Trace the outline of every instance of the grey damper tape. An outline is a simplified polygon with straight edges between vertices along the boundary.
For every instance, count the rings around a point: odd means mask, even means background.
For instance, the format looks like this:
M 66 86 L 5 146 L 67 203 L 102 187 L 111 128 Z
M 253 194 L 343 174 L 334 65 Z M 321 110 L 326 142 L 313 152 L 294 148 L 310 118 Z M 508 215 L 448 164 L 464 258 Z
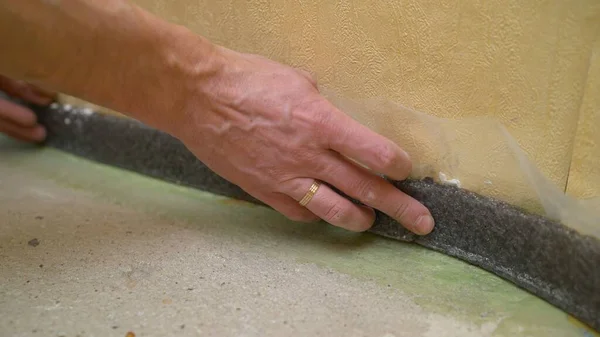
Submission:
M 410 233 L 390 217 L 378 211 L 376 222 L 370 231 L 378 235 L 403 241 L 409 241 L 460 259 L 487 270 L 525 289 L 577 318 L 595 329 L 600 329 L 600 240 L 582 235 L 555 221 L 525 212 L 514 206 L 455 187 L 437 184 L 430 179 L 392 182 L 400 189 L 420 201 L 429 208 L 436 221 L 436 228 L 429 235 L 421 237 Z M 166 134 L 129 119 L 103 114 L 82 114 L 81 110 L 67 109 L 60 105 L 53 108 L 33 107 L 49 133 L 47 145 L 96 161 L 216 194 L 264 205 L 235 185 L 220 177 L 195 158 L 180 141 Z

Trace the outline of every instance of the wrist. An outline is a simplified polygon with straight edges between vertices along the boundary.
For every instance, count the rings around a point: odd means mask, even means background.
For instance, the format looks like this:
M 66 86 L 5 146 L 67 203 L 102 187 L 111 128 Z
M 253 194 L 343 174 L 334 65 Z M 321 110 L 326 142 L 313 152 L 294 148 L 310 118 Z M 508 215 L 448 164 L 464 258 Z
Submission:
M 184 133 L 188 125 L 199 118 L 198 114 L 205 112 L 211 108 L 209 107 L 214 86 L 224 67 L 224 56 L 221 48 L 203 37 L 196 34 L 181 26 L 171 25 L 163 36 L 163 41 L 158 44 L 156 54 L 159 71 L 155 75 L 156 79 L 161 85 L 152 88 L 152 110 L 156 110 L 156 120 L 149 123 L 177 137 Z
M 134 32 L 125 37 L 122 42 L 122 49 L 111 63 L 121 65 L 121 70 L 104 63 L 99 64 L 97 74 L 110 69 L 117 75 L 105 82 L 112 84 L 105 88 L 106 101 L 113 106 L 108 106 L 146 124 L 177 136 L 181 130 L 189 121 L 190 114 L 198 110 L 207 81 L 216 75 L 221 67 L 219 48 L 203 37 L 195 34 L 185 27 L 170 23 L 140 9 L 134 20 L 122 20 L 132 23 Z M 91 86 L 96 85 L 97 81 L 91 80 Z M 90 92 L 96 92 L 93 88 Z
M 66 12 L 77 12 L 80 17 L 71 20 L 66 18 L 62 34 L 71 46 L 81 46 L 72 50 L 66 49 L 51 62 L 44 68 L 52 72 L 47 76 L 35 76 L 40 84 L 47 84 L 53 89 L 120 112 L 144 123 L 172 134 L 177 132 L 185 122 L 192 90 L 201 90 L 203 81 L 218 71 L 218 47 L 186 28 L 169 22 L 135 5 L 119 0 L 109 0 L 113 7 L 94 2 L 75 3 L 82 8 L 67 8 Z

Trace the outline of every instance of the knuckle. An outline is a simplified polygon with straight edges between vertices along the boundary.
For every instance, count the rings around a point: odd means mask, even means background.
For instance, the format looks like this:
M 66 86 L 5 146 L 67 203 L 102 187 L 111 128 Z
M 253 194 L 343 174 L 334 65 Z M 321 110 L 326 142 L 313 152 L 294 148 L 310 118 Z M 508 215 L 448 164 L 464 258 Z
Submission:
M 387 144 L 380 148 L 377 152 L 377 158 L 380 166 L 384 169 L 389 169 L 394 168 L 397 164 L 398 160 L 399 160 L 397 151 L 395 151 L 391 145 Z
M 378 200 L 379 191 L 378 184 L 375 179 L 365 179 L 360 181 L 355 188 L 355 197 L 359 199 L 362 202 L 366 204 L 371 205 Z
M 302 196 L 305 194 L 308 188 L 306 184 L 300 179 L 297 179 L 293 177 L 289 177 L 291 178 L 281 180 L 277 183 L 273 185 L 273 189 L 283 194 Z
M 335 202 L 329 207 L 324 216 L 325 220 L 331 223 L 344 223 L 347 217 L 348 211 L 348 210 L 343 207 L 339 202 Z
M 409 212 L 410 207 L 409 203 L 403 202 L 399 202 L 396 206 L 392 215 L 395 219 L 405 219 Z
M 313 121 L 314 125 L 316 126 L 318 131 L 323 131 L 331 128 L 331 124 L 332 114 L 330 110 L 321 108 L 317 108 L 314 112 Z
M 311 111 L 312 115 L 311 121 L 313 125 L 322 137 L 333 130 L 335 125 L 334 119 L 336 116 L 336 112 L 327 101 L 323 98 L 317 98 L 306 103 L 302 110 Z

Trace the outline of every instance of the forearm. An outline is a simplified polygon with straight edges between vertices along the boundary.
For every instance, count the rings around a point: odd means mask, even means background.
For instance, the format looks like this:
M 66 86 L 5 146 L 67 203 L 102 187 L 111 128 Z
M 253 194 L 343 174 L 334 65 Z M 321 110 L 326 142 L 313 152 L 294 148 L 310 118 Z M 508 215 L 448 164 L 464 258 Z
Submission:
M 178 116 L 152 115 L 158 112 L 176 114 L 181 108 L 178 94 L 192 82 L 199 84 L 203 76 L 208 76 L 216 70 L 214 45 L 184 28 L 164 21 L 124 0 L 69 0 L 55 1 L 33 0 L 2 0 L 0 8 L 0 38 L 3 43 L 3 50 L 0 56 L 0 72 L 13 78 L 21 79 L 120 111 L 151 125 L 169 129 L 168 121 L 174 121 Z

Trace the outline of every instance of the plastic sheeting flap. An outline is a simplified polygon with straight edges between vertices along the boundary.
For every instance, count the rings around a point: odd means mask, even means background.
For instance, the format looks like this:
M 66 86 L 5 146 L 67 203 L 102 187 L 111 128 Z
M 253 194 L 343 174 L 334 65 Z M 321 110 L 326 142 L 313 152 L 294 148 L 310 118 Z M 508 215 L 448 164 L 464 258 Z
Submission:
M 413 162 L 413 178 L 431 177 L 442 183 L 460 184 L 460 187 L 480 194 L 502 200 L 529 211 L 559 221 L 583 234 L 600 238 L 600 198 L 581 200 L 569 196 L 542 173 L 520 146 L 518 142 L 500 122 L 490 117 L 476 117 L 456 119 L 441 118 L 417 111 L 381 98 L 354 100 L 340 97 L 325 87 L 320 91 L 337 107 L 364 125 L 394 141 L 410 154 Z

